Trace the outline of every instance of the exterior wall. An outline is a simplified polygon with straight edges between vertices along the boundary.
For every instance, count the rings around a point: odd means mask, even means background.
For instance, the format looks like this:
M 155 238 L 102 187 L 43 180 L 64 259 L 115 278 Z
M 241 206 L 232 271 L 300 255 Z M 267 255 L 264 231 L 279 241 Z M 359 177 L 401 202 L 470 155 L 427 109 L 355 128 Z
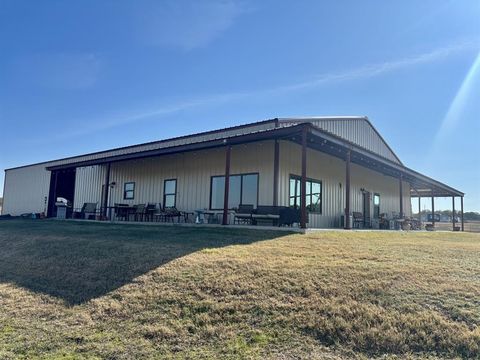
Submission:
M 50 180 L 50 172 L 45 169 L 45 165 L 35 165 L 31 166 L 8 170 L 5 173 L 4 195 L 2 214 L 9 214 L 16 216 L 26 213 L 37 213 L 46 212 L 46 207 L 48 203 Z
M 89 202 L 98 203 L 98 208 L 100 208 L 102 204 L 102 187 L 105 181 L 105 165 L 95 165 L 97 166 L 80 167 L 76 169 L 74 204 L 74 209 L 81 209 L 84 203 Z
M 315 126 L 356 144 L 366 149 L 374 152 L 390 160 L 400 164 L 399 160 L 396 156 L 366 118 L 360 117 L 347 118 L 314 118 L 307 120 Z M 298 121 L 293 120 L 289 123 L 298 123 Z
M 116 203 L 134 204 L 143 203 L 163 203 L 163 192 L 164 180 L 177 178 L 177 206 L 179 210 L 191 211 L 201 208 L 209 208 L 211 176 L 224 175 L 225 171 L 225 148 L 214 149 L 150 158 L 115 163 L 111 164 L 110 181 L 117 183 L 110 191 L 108 203 L 111 207 Z M 230 175 L 259 172 L 259 204 L 273 204 L 273 141 L 255 143 L 232 147 Z M 97 202 L 101 204 L 102 187 L 105 176 L 105 166 L 90 166 L 77 169 L 75 200 L 75 208 L 81 207 L 84 202 Z M 131 200 L 123 200 L 123 186 L 125 182 L 135 182 L 135 198 Z
M 219 148 L 111 164 L 110 181 L 117 184 L 110 190 L 109 205 L 120 203 L 134 204 L 152 202 L 163 202 L 163 180 L 177 178 L 177 206 L 180 210 L 191 211 L 201 208 L 209 208 L 211 176 L 224 175 L 225 169 L 225 149 Z M 339 227 L 345 204 L 345 164 L 343 160 L 309 149 L 307 155 L 307 177 L 322 181 L 322 214 L 310 214 L 308 227 L 318 228 Z M 5 179 L 4 212 L 16 215 L 27 212 L 43 212 L 45 208 L 45 199 L 48 195 L 50 179 L 50 172 L 45 169 L 45 164 L 7 170 Z M 259 205 L 271 205 L 273 201 L 273 181 L 274 145 L 273 140 L 255 143 L 233 146 L 231 156 L 231 174 L 259 172 Z M 351 171 L 351 210 L 363 212 L 361 187 L 372 193 L 370 204 L 373 215 L 373 192 L 381 195 L 381 213 L 399 212 L 399 180 L 352 164 Z M 86 202 L 97 202 L 101 207 L 102 197 L 102 188 L 105 177 L 105 165 L 76 168 L 74 208 L 80 208 Z M 288 205 L 290 174 L 301 175 L 301 146 L 287 141 L 280 141 L 279 205 Z M 135 181 L 135 198 L 131 200 L 123 200 L 123 183 Z M 403 187 L 404 201 L 404 210 L 407 215 L 411 214 L 409 185 L 405 182 Z
M 322 214 L 310 214 L 308 228 L 327 228 L 340 226 L 340 217 L 344 214 L 345 202 L 345 161 L 308 148 L 307 155 L 307 177 L 322 181 Z M 380 213 L 398 213 L 400 209 L 399 198 L 399 183 L 398 179 L 386 176 L 374 171 L 352 164 L 351 169 L 351 211 L 363 212 L 362 193 L 360 189 L 364 189 L 371 192 L 370 211 L 373 216 L 373 193 L 379 193 L 381 198 Z M 291 142 L 283 141 L 280 144 L 280 156 L 279 205 L 287 206 L 289 202 L 289 179 L 291 174 L 301 176 L 301 146 Z M 410 198 L 409 191 L 409 183 L 403 182 L 404 211 L 407 216 L 411 214 Z

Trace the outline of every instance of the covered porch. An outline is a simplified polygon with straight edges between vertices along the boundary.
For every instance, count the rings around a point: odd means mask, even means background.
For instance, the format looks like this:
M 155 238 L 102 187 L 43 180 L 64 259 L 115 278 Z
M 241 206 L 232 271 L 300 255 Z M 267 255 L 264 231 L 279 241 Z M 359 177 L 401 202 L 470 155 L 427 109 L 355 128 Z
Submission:
M 394 196 L 398 205 L 397 209 L 390 219 L 398 224 L 417 221 L 411 218 L 408 206 L 411 197 L 420 196 L 442 196 L 460 197 L 463 205 L 463 193 L 395 162 L 321 129 L 307 122 L 293 125 L 286 125 L 277 120 L 275 128 L 242 135 L 232 136 L 149 151 L 143 151 L 60 165 L 46 168 L 53 172 L 90 166 L 102 166 L 103 172 L 102 189 L 97 209 L 99 219 L 112 219 L 112 214 L 115 210 L 109 200 L 112 187 L 112 167 L 131 161 L 139 161 L 179 154 L 184 154 L 206 150 L 216 150 L 216 166 L 220 166 L 224 184 L 222 209 L 212 209 L 212 205 L 201 207 L 209 218 L 214 213 L 215 222 L 225 225 L 237 224 L 237 216 L 241 211 L 240 206 L 234 209 L 229 206 L 230 189 L 233 180 L 237 181 L 238 175 L 231 172 L 238 158 L 239 149 L 242 145 L 260 143 L 269 144 L 261 150 L 270 154 L 265 162 L 265 168 L 257 169 L 264 183 L 270 181 L 271 186 L 262 185 L 262 197 L 266 202 L 255 204 L 255 209 L 250 209 L 250 219 L 255 215 L 274 219 L 279 218 L 283 209 L 293 208 L 296 212 L 291 214 L 300 228 L 313 227 L 308 223 L 311 216 L 311 203 L 307 198 L 312 195 L 306 187 L 312 185 L 310 174 L 312 170 L 328 172 L 330 165 L 316 161 L 315 153 L 322 154 L 334 159 L 337 170 L 337 185 L 336 226 L 348 229 L 359 227 L 372 228 L 372 217 L 381 216 L 373 211 L 373 216 L 366 217 L 365 211 L 359 219 L 359 205 L 354 205 L 359 192 L 367 193 L 361 179 L 367 184 L 367 177 L 374 173 L 385 177 L 389 184 L 397 184 Z M 294 161 L 299 170 L 296 178 L 300 187 L 297 202 L 291 203 L 284 187 L 289 186 L 290 174 L 297 173 L 283 163 L 283 158 L 296 156 Z M 196 223 L 199 208 L 184 208 L 178 210 L 187 215 L 187 219 L 179 217 L 177 221 L 188 223 Z M 295 155 L 283 146 L 286 143 L 296 146 Z M 357 183 L 352 187 L 352 179 L 356 177 Z M 232 157 L 232 150 L 237 151 L 237 157 Z M 266 198 L 263 193 L 272 191 Z M 212 191 L 211 187 L 203 192 Z M 330 199 L 321 199 L 327 203 Z M 258 214 L 258 208 L 264 209 Z

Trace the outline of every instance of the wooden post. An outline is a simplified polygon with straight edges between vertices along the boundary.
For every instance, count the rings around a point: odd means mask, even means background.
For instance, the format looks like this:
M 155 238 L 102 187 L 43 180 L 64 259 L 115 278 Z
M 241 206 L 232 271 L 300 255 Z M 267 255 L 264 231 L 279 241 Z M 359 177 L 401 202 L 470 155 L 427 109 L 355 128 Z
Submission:
M 301 167 L 302 165 L 301 172 L 301 205 L 300 203 L 301 211 L 301 219 L 300 224 L 301 228 L 305 229 L 307 223 L 306 200 L 306 186 L 307 168 L 306 170 L 307 164 L 307 128 L 305 125 L 302 129 L 302 152 Z
M 452 196 L 452 231 L 455 231 L 455 196 Z
M 350 229 L 352 228 L 352 224 L 350 222 L 350 165 L 351 155 L 350 151 L 347 151 L 346 158 L 346 170 L 345 191 L 345 209 L 344 228 L 346 229 Z
M 463 200 L 463 196 L 461 196 L 461 230 L 463 233 L 464 229 L 464 215 Z
M 102 200 L 102 215 L 105 219 L 107 215 L 108 200 L 109 194 L 110 174 L 110 170 L 111 164 L 107 162 L 106 167 L 105 179 L 104 192 L 104 197 Z
M 400 218 L 403 218 L 404 211 L 403 210 L 403 183 L 402 176 L 400 173 L 399 182 L 399 189 L 400 211 L 400 215 L 399 213 Z
M 231 151 L 231 147 L 229 144 L 226 148 L 226 153 L 225 174 L 225 181 L 224 202 L 222 225 L 228 225 L 228 213 L 229 195 L 230 173 L 230 165 Z
M 278 206 L 278 196 L 279 176 L 279 142 L 276 138 L 275 140 L 274 147 L 274 169 L 273 190 L 273 204 L 274 206 Z
M 433 190 L 432 193 L 431 203 L 432 207 L 432 224 L 434 227 L 435 223 L 435 212 L 434 199 Z

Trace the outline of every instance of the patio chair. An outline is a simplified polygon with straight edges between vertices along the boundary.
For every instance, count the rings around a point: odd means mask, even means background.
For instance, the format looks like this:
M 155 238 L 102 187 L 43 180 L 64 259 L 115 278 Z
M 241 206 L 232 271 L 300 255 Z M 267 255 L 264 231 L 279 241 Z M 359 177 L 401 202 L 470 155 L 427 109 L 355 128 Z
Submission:
M 164 208 L 165 216 L 164 214 L 165 221 L 170 221 L 174 222 L 174 218 L 177 218 L 177 222 L 180 222 L 180 220 L 183 216 L 185 222 L 185 215 L 175 207 Z
M 114 205 L 114 209 L 115 219 L 122 219 L 125 221 L 127 221 L 129 213 L 129 208 L 128 204 L 123 204 L 115 203 Z
M 134 221 L 143 221 L 146 213 L 145 211 L 146 209 L 146 205 L 144 204 L 138 204 L 133 207 L 135 207 L 134 216 Z
M 161 203 L 158 203 L 158 208 L 156 208 L 154 213 L 153 214 L 153 219 L 158 222 L 159 221 L 165 221 L 165 212 L 163 208 Z
M 251 224 L 252 222 L 252 214 L 254 209 L 254 205 L 247 204 L 249 205 L 243 204 L 245 205 L 239 205 L 238 209 L 235 213 L 234 218 L 234 224 Z
M 352 213 L 353 221 L 353 228 L 359 228 L 363 227 L 364 222 L 364 218 L 362 212 L 354 212 Z
M 90 219 L 94 220 L 96 215 L 97 215 L 97 203 L 84 203 L 79 213 L 79 218 L 84 219 Z
M 151 221 L 153 221 L 154 215 L 157 211 L 156 204 L 154 203 L 147 203 L 145 210 L 145 219 Z

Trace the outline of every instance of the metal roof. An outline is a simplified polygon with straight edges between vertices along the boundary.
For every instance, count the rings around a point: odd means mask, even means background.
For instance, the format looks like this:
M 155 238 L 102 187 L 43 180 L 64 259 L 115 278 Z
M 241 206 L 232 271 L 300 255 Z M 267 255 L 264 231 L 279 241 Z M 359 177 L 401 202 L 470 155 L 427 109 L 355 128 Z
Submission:
M 296 124 L 304 122 L 308 122 L 321 129 L 341 137 L 362 147 L 400 164 L 402 163 L 398 156 L 397 156 L 366 116 L 315 116 L 311 117 L 279 118 L 280 124 Z
M 312 117 L 278 118 L 217 130 L 204 132 L 191 135 L 108 150 L 41 163 L 35 165 L 43 164 L 49 170 L 72 167 L 78 167 L 137 158 L 154 156 L 185 151 L 218 147 L 233 144 L 277 138 L 286 138 L 294 141 L 300 129 L 305 126 L 309 127 L 312 134 L 326 141 L 318 144 L 313 143 L 308 146 L 317 147 L 320 151 L 329 152 L 327 143 L 336 149 L 330 153 L 335 156 L 342 157 L 347 149 L 353 150 L 357 156 L 352 158 L 354 162 L 392 176 L 405 176 L 405 180 L 409 181 L 415 189 L 427 188 L 435 192 L 436 196 L 464 196 L 462 192 L 408 168 L 403 165 L 366 117 L 356 116 L 344 116 L 340 117 Z M 363 135 L 357 138 L 352 130 L 345 129 L 344 125 L 336 127 L 335 123 L 352 124 L 353 122 L 362 124 Z M 416 194 L 413 189 L 412 196 Z M 421 191 L 426 196 L 427 192 Z

